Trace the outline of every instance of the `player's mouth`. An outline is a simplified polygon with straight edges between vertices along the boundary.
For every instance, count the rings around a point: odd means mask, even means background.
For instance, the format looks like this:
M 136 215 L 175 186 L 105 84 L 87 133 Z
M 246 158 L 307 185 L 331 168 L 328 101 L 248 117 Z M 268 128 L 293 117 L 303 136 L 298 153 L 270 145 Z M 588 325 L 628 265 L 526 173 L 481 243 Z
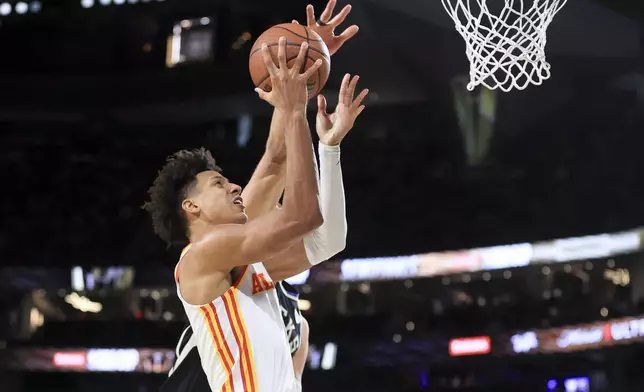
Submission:
M 241 196 L 236 196 L 238 197 L 233 198 L 233 204 L 241 206 L 242 208 L 246 208 L 245 207 L 243 203 L 243 200 Z

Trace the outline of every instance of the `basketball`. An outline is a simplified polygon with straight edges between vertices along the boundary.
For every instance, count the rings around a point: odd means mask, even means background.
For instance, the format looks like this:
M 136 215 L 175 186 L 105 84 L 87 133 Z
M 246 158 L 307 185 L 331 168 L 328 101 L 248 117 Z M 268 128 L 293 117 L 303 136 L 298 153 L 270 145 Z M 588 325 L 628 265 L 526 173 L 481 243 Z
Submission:
M 263 60 L 261 48 L 264 43 L 268 45 L 273 59 L 277 65 L 278 47 L 278 42 L 281 36 L 287 38 L 286 51 L 287 66 L 291 67 L 297 57 L 302 43 L 307 42 L 309 46 L 307 50 L 305 63 L 303 71 L 313 65 L 317 59 L 322 59 L 322 64 L 316 73 L 312 75 L 307 84 L 310 99 L 317 96 L 327 82 L 330 71 L 330 56 L 327 47 L 318 34 L 302 25 L 291 23 L 286 23 L 271 27 L 258 37 L 250 52 L 249 65 L 250 75 L 255 86 L 267 91 L 271 90 L 269 75 Z

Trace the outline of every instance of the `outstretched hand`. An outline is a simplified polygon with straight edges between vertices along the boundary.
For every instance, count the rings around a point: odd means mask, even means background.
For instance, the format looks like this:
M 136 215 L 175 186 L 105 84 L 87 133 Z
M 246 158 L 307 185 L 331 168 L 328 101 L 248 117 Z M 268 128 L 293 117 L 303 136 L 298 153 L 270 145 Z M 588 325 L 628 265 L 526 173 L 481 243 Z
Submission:
M 278 48 L 278 65 L 275 64 L 267 44 L 262 45 L 262 52 L 264 63 L 270 76 L 271 88 L 270 92 L 265 91 L 260 88 L 255 89 L 260 98 L 268 102 L 277 109 L 288 111 L 304 111 L 308 100 L 307 81 L 319 68 L 323 62 L 319 59 L 305 71 L 301 72 L 305 59 L 308 45 L 305 41 L 301 45 L 299 53 L 291 68 L 287 66 L 286 51 L 286 37 L 280 37 Z
M 327 102 L 323 95 L 318 95 L 318 111 L 316 121 L 316 130 L 322 143 L 329 146 L 335 146 L 339 144 L 353 127 L 356 118 L 361 114 L 365 107 L 362 102 L 370 90 L 364 88 L 358 96 L 354 98 L 356 88 L 359 78 L 356 74 L 352 79 L 350 74 L 346 74 L 343 79 L 339 95 L 338 105 L 333 113 L 327 113 Z
M 352 5 L 346 5 L 336 16 L 332 18 L 333 12 L 338 0 L 329 0 L 325 9 L 317 20 L 316 19 L 313 6 L 309 4 L 306 8 L 307 18 L 307 27 L 317 33 L 323 40 L 329 51 L 330 55 L 335 54 L 345 42 L 352 38 L 359 30 L 358 25 L 352 25 L 345 29 L 341 34 L 336 36 L 334 33 L 335 28 L 339 26 L 346 18 L 352 9 Z M 292 23 L 298 23 L 295 19 Z

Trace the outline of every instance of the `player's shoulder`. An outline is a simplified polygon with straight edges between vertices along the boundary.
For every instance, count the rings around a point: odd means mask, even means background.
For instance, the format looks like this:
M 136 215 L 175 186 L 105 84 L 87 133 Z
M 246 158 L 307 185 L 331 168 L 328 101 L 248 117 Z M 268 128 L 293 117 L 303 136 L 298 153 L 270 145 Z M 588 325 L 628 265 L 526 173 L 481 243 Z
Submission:
M 202 240 L 191 243 L 182 253 L 176 268 L 175 278 L 179 283 L 184 291 L 183 295 L 189 297 L 190 288 L 196 285 L 217 286 L 227 277 L 231 269 L 226 257 L 226 249 L 221 247 L 217 248 L 213 246 L 206 240 Z
M 204 262 L 211 265 L 220 259 L 225 260 L 231 258 L 231 250 L 236 238 L 241 235 L 239 231 L 242 225 L 238 224 L 225 224 L 215 226 L 204 236 L 199 240 L 192 243 L 188 253 L 187 251 L 183 258 L 192 260 L 196 260 L 197 263 Z

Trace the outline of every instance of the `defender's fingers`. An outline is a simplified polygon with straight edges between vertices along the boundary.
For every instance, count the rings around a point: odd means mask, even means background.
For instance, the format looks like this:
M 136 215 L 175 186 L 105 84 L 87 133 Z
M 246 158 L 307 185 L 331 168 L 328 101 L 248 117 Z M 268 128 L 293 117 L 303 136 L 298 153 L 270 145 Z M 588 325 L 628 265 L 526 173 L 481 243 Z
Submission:
M 358 82 L 360 78 L 359 75 L 355 75 L 351 80 L 349 84 L 348 89 L 347 95 L 349 96 L 351 101 L 353 101 L 355 94 L 355 90 Z
M 340 89 L 339 96 L 339 103 L 345 104 L 346 105 L 350 105 L 353 97 L 348 97 L 348 87 L 351 75 L 347 73 L 343 78 Z
M 332 17 L 335 6 L 337 2 L 336 0 L 329 0 L 325 9 L 320 16 L 320 21 L 323 23 L 330 24 L 331 17 Z
M 361 106 L 362 102 L 366 97 L 368 95 L 369 91 L 368 89 L 363 89 L 353 102 L 352 107 L 354 108 L 358 108 Z
M 318 108 L 318 113 L 324 115 L 328 114 L 327 113 L 326 111 L 327 105 L 325 97 L 321 94 L 319 94 L 317 98 Z
M 307 25 L 308 27 L 312 27 L 316 26 L 316 22 L 314 13 L 314 9 L 312 5 L 310 4 L 306 6 L 307 21 Z
M 351 5 L 346 5 L 335 17 L 328 22 L 328 24 L 333 26 L 335 27 L 343 23 L 346 18 L 351 11 L 352 7 Z

